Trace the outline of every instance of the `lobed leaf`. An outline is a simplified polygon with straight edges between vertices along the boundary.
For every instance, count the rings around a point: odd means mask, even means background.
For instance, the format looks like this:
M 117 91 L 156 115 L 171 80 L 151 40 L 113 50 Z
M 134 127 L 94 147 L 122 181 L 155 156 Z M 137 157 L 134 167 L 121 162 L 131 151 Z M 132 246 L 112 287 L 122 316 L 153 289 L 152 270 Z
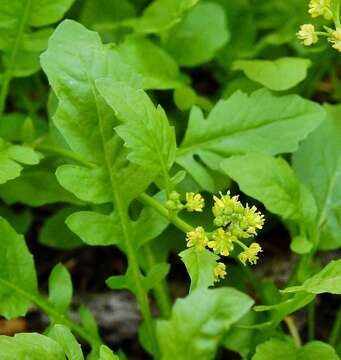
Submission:
M 304 139 L 325 117 L 324 111 L 319 105 L 303 99 L 296 95 L 291 95 L 280 97 L 274 97 L 268 90 L 262 89 L 253 93 L 249 96 L 239 91 L 235 92 L 228 100 L 220 100 L 205 120 L 201 109 L 194 107 L 191 112 L 188 127 L 183 141 L 177 153 L 177 162 L 187 170 L 202 187 L 209 190 L 213 188 L 213 180 L 209 175 L 205 168 L 219 169 L 220 161 L 231 155 L 249 152 L 260 152 L 272 155 L 295 151 L 300 140 Z

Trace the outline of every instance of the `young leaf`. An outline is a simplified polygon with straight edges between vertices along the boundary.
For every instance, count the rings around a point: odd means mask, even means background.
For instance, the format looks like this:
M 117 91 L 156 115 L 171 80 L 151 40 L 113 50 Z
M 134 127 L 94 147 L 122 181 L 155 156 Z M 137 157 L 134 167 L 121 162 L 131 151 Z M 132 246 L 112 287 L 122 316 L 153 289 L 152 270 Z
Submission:
M 316 224 L 318 231 L 319 248 L 325 250 L 335 249 L 341 246 L 340 229 L 341 231 L 341 128 L 339 118 L 341 107 L 339 106 L 333 107 L 326 107 L 328 114 L 328 119 L 305 140 L 293 157 L 293 165 L 296 173 L 301 182 L 305 184 L 310 189 L 314 196 L 318 207 L 318 214 Z
M 158 175 L 160 174 L 165 178 L 169 177 L 168 172 L 175 159 L 176 145 L 174 128 L 169 125 L 167 117 L 163 109 L 159 106 L 156 108 L 144 91 L 135 89 L 123 83 L 115 82 L 109 79 L 96 80 L 97 88 L 106 101 L 114 110 L 118 118 L 122 120 L 123 124 L 117 127 L 116 130 L 120 137 L 125 141 L 125 145 L 130 151 L 128 158 L 131 161 Z
M 181 252 L 179 255 L 184 263 L 191 279 L 191 285 L 190 292 L 198 288 L 207 288 L 213 285 L 215 280 L 214 273 L 214 269 L 217 264 L 218 256 L 210 251 L 205 249 L 202 251 L 197 250 L 194 248 L 190 248 Z
M 68 271 L 63 265 L 59 263 L 53 269 L 49 277 L 49 300 L 60 313 L 67 313 L 69 307 L 71 303 L 73 293 L 73 289 L 71 277 Z
M 258 346 L 255 354 L 252 358 L 252 360 L 276 360 L 281 359 L 290 360 L 294 360 L 298 359 L 303 360 L 318 360 L 322 359 L 335 360 L 339 360 L 339 358 L 332 346 L 319 341 L 310 342 L 302 347 L 298 348 L 290 341 L 281 340 L 279 339 L 273 338 Z
M 55 341 L 46 336 L 35 333 L 20 333 L 22 334 L 17 334 L 13 337 L 4 336 L 0 336 L 1 359 L 4 360 L 22 359 L 39 360 L 43 359 L 46 360 L 65 360 L 64 352 L 61 346 Z
M 22 168 L 21 164 L 33 165 L 38 164 L 40 159 L 40 155 L 32 149 L 26 146 L 17 145 L 13 145 L 7 142 L 0 138 L 0 185 L 5 183 L 9 180 L 15 179 L 20 175 Z
M 57 342 L 62 348 L 66 355 L 69 360 L 84 360 L 80 344 L 76 340 L 70 330 L 66 327 L 58 324 L 53 326 L 53 328 L 48 332 L 48 336 Z
M 0 314 L 9 319 L 25 315 L 32 302 L 28 300 L 29 296 L 23 296 L 23 293 L 34 296 L 37 292 L 37 279 L 32 256 L 28 250 L 23 236 L 16 233 L 8 223 L 7 221 L 0 217 L 0 234 L 1 238 L 0 247 L 0 252 L 4 255 L 0 263 Z
M 157 322 L 157 333 L 162 355 L 162 359 L 167 360 L 173 359 L 182 360 L 194 359 L 203 360 L 213 359 L 215 355 L 218 345 L 224 335 L 231 325 L 240 319 L 252 306 L 253 302 L 248 296 L 232 288 L 206 289 L 201 288 L 195 290 L 184 299 L 178 299 L 173 308 L 170 320 L 162 320 Z
M 293 57 L 284 57 L 272 61 L 270 60 L 238 60 L 233 63 L 233 70 L 242 70 L 248 78 L 261 84 L 271 90 L 280 91 L 287 90 L 295 86 L 305 79 L 307 75 L 307 71 L 312 62 L 308 59 Z
M 215 54 L 221 47 L 225 45 L 228 40 L 229 36 L 227 29 L 226 18 L 224 10 L 221 5 L 212 2 L 200 3 L 188 12 L 182 22 L 174 27 L 167 33 L 164 45 L 167 50 L 176 60 L 180 66 L 195 66 L 207 62 L 213 58 Z
M 337 261 L 332 261 L 318 273 L 313 276 L 305 281 L 302 285 L 290 287 L 284 290 L 285 293 L 303 291 L 314 294 L 319 294 L 327 292 L 334 294 L 341 294 L 341 260 L 335 260 Z
M 324 110 L 318 105 L 294 95 L 290 95 L 277 98 L 265 89 L 261 89 L 248 96 L 239 91 L 235 93 L 227 100 L 220 100 L 205 120 L 199 108 L 194 107 L 191 112 L 188 127 L 183 141 L 177 153 L 177 162 L 186 169 L 199 184 L 209 190 L 213 188 L 213 182 L 201 162 L 211 169 L 219 169 L 219 165 L 222 159 L 237 153 L 243 153 L 256 151 L 273 155 L 281 153 L 296 151 L 298 142 L 307 136 L 324 118 Z M 277 134 L 281 134 L 280 140 Z

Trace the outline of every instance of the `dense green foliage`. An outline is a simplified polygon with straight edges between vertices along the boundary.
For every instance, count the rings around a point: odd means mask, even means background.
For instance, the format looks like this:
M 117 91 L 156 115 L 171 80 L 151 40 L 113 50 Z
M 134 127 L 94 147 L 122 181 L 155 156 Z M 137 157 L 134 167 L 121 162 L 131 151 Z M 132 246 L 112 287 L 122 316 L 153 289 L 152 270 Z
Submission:
M 0 8 L 0 316 L 9 319 L 25 316 L 33 305 L 48 315 L 49 325 L 44 333 L 19 333 L 12 337 L 0 335 L 0 359 L 5 360 L 105 360 L 126 359 L 129 349 L 111 349 L 105 345 L 95 318 L 87 307 L 80 305 L 77 322 L 70 314 L 76 288 L 68 264 L 51 264 L 48 286 L 43 290 L 35 264 L 41 254 L 29 251 L 31 243 L 66 253 L 78 248 L 99 246 L 119 249 L 127 264 L 125 272 L 114 274 L 105 280 L 108 290 L 127 290 L 134 294 L 141 316 L 137 338 L 147 357 L 166 360 L 197 360 L 226 359 L 234 355 L 245 360 L 337 360 L 341 354 L 341 311 L 332 311 L 335 322 L 325 325 L 328 331 L 320 332 L 315 310 L 318 303 L 330 306 L 323 294 L 341 295 L 341 260 L 337 259 L 341 245 L 341 84 L 339 80 L 341 47 L 340 0 L 1 0 Z M 169 271 L 186 271 L 186 295 L 176 298 L 171 292 Z M 262 272 L 262 264 L 276 264 L 282 257 L 288 257 L 285 281 Z M 297 318 L 305 324 L 299 328 Z

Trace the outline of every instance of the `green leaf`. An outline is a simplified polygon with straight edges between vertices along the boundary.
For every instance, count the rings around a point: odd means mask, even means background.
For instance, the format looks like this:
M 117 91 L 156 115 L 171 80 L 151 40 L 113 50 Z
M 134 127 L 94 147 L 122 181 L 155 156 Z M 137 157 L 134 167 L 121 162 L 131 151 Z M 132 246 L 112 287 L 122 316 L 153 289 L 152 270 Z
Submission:
M 83 242 L 72 232 L 69 229 L 65 224 L 66 218 L 80 208 L 70 206 L 61 209 L 57 211 L 51 216 L 47 218 L 43 225 L 39 234 L 39 242 L 44 245 L 54 248 L 68 250 L 76 248 L 82 246 Z
M 129 65 L 138 73 L 142 75 L 143 79 L 143 89 L 170 89 L 178 87 L 181 83 L 180 74 L 178 66 L 174 59 L 161 48 L 146 38 L 142 37 L 127 37 L 124 42 L 117 46 L 115 50 L 117 50 L 123 62 Z
M 269 211 L 281 216 L 283 219 L 302 220 L 306 217 L 302 213 L 301 204 L 306 192 L 302 188 L 289 164 L 282 158 L 276 158 L 265 154 L 249 153 L 245 155 L 234 156 L 222 161 L 221 166 L 225 173 L 238 183 L 240 189 L 248 195 L 262 202 Z M 316 210 L 312 210 L 312 215 L 316 214 Z M 314 199 L 310 202 L 314 205 Z M 311 220 L 314 220 L 314 215 Z
M 295 151 L 298 146 L 298 142 L 307 136 L 323 119 L 325 115 L 323 110 L 319 105 L 303 99 L 296 95 L 278 97 L 272 96 L 268 90 L 260 89 L 249 96 L 238 91 L 227 100 L 220 100 L 209 114 L 206 120 L 200 109 L 194 107 L 191 112 L 188 127 L 183 141 L 177 153 L 177 162 L 186 169 L 195 180 L 203 187 L 209 190 L 213 188 L 213 181 L 204 166 L 214 169 L 219 169 L 220 161 L 231 155 L 249 152 L 258 152 L 267 153 L 272 155 Z
M 299 179 L 303 183 L 310 189 L 314 196 L 318 209 L 318 215 L 316 223 L 318 234 L 319 248 L 325 250 L 335 249 L 341 247 L 341 240 L 340 236 L 341 226 L 341 128 L 339 119 L 341 108 L 340 106 L 327 106 L 328 119 L 305 140 L 293 157 L 293 163 L 294 169 Z
M 33 73 L 39 69 L 39 53 L 46 48 L 48 38 L 51 34 L 51 29 L 33 30 L 35 28 L 51 24 L 60 20 L 75 0 L 3 0 L 0 6 L 0 48 L 3 52 L 3 62 L 5 66 L 5 84 L 10 81 L 10 78 L 14 76 L 27 76 Z
M 207 62 L 213 58 L 218 50 L 225 45 L 228 40 L 229 36 L 227 29 L 227 23 L 224 8 L 218 4 L 211 2 L 200 3 L 192 9 L 189 12 L 182 21 L 167 33 L 164 45 L 167 50 L 181 66 L 195 66 Z
M 248 78 L 261 84 L 271 90 L 280 91 L 287 90 L 297 85 L 307 77 L 307 71 L 311 64 L 311 60 L 294 57 L 283 57 L 272 61 L 270 60 L 238 60 L 233 63 L 232 70 L 242 70 Z
M 177 300 L 173 308 L 170 320 L 161 320 L 157 322 L 157 334 L 163 360 L 177 359 L 178 360 L 186 360 L 190 359 L 205 360 L 213 359 L 215 355 L 218 345 L 226 331 L 245 314 L 253 304 L 253 300 L 246 295 L 232 288 L 206 289 L 201 288 L 195 290 L 185 298 Z
M 20 164 L 34 165 L 38 164 L 41 156 L 31 148 L 26 146 L 17 145 L 13 145 L 7 142 L 0 138 L 0 185 L 5 183 L 10 180 L 17 178 L 20 175 L 23 168 Z
M 66 223 L 70 230 L 79 236 L 86 244 L 94 246 L 99 245 L 104 246 L 116 244 L 122 248 L 125 244 L 122 244 L 123 236 L 117 212 L 115 212 L 108 215 L 102 214 L 92 211 L 81 211 L 79 212 L 75 212 L 66 219 Z
M 4 336 L 0 336 L 1 359 L 4 360 L 22 359 L 37 360 L 65 360 L 64 352 L 61 346 L 55 341 L 43 335 L 35 333 L 20 333 L 22 334 L 17 334 L 13 337 Z
M 68 360 L 84 360 L 80 344 L 76 340 L 70 330 L 66 327 L 58 324 L 53 326 L 53 328 L 49 331 L 48 336 L 54 340 L 60 345 L 67 356 Z
M 341 294 L 341 260 L 335 260 L 337 261 L 332 261 L 319 272 L 305 281 L 302 285 L 290 287 L 282 291 L 286 293 L 302 291 L 313 294 L 319 294 L 327 292 L 334 294 Z
M 205 249 L 203 251 L 199 251 L 194 248 L 190 248 L 181 252 L 179 255 L 184 263 L 191 279 L 191 287 L 190 292 L 198 288 L 207 288 L 214 284 L 215 277 L 214 276 L 214 269 L 217 264 L 218 256 L 210 251 Z
M 114 111 L 123 124 L 117 127 L 116 130 L 120 137 L 125 141 L 125 145 L 130 151 L 128 159 L 135 163 L 156 174 L 160 174 L 167 178 L 169 170 L 175 160 L 176 144 L 174 128 L 169 125 L 167 117 L 163 109 L 159 106 L 156 108 L 143 90 L 137 90 L 123 83 L 115 82 L 109 79 L 104 79 L 96 82 L 98 88 L 101 94 Z
M 80 319 L 80 322 L 82 326 L 87 332 L 91 334 L 92 337 L 96 338 L 101 342 L 100 336 L 99 334 L 98 325 L 95 318 L 91 312 L 85 305 L 81 305 L 78 311 Z
M 291 298 L 287 299 L 280 303 L 271 305 L 261 305 L 254 308 L 255 311 L 271 311 L 271 319 L 265 323 L 253 327 L 255 328 L 263 329 L 270 328 L 274 328 L 288 315 L 304 307 L 312 301 L 315 297 L 314 295 L 304 292 L 298 292 Z
M 100 356 L 99 360 L 119 360 L 119 357 L 112 352 L 107 346 L 103 345 L 100 348 Z
M 69 272 L 63 265 L 59 263 L 53 269 L 50 274 L 48 283 L 49 287 L 49 300 L 60 313 L 64 313 L 66 314 L 68 310 L 71 303 L 73 292 L 72 280 Z
M 264 343 L 257 346 L 256 352 L 252 359 L 253 360 L 317 360 L 322 359 L 335 360 L 339 360 L 339 357 L 336 353 L 332 346 L 319 341 L 314 341 L 307 344 L 300 348 L 298 348 L 291 342 L 274 338 L 269 340 Z
M 22 203 L 34 207 L 36 207 L 51 203 L 62 202 L 72 203 L 76 204 L 80 202 L 76 198 L 62 188 L 58 183 L 54 174 L 47 170 L 39 168 L 27 170 L 22 172 L 21 176 L 0 186 L 0 196 L 7 204 Z
M 197 4 L 199 0 L 154 0 L 150 5 L 146 7 L 141 17 L 130 23 L 134 28 L 136 32 L 141 33 L 161 33 L 178 23 L 187 11 Z
M 6 220 L 0 217 L 0 235 L 1 239 L 0 246 L 0 252 L 4 255 L 0 263 L 0 314 L 9 319 L 25 315 L 27 311 L 30 307 L 31 303 L 23 293 L 27 293 L 33 295 L 37 294 L 37 279 L 32 255 L 29 253 L 23 236 L 16 233 Z

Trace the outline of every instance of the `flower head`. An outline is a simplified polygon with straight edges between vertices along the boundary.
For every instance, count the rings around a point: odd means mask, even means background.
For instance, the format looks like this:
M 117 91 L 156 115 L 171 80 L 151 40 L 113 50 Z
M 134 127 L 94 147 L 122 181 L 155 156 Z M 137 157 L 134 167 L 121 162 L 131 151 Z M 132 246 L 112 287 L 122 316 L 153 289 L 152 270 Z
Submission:
M 259 212 L 255 206 L 250 207 L 249 208 L 248 203 L 244 209 L 244 215 L 243 213 L 245 224 L 246 222 L 246 232 L 250 234 L 251 235 L 256 235 L 256 231 L 263 228 L 264 222 L 264 215 L 263 215 Z
M 224 279 L 227 273 L 225 264 L 218 262 L 213 271 L 214 271 L 215 282 L 219 281 L 220 279 Z
M 248 260 L 252 265 L 256 264 L 259 257 L 257 256 L 259 252 L 262 252 L 262 250 L 261 246 L 257 243 L 252 243 L 250 246 L 238 255 L 239 260 L 245 265 Z
M 318 37 L 315 31 L 315 29 L 314 25 L 310 24 L 303 24 L 305 25 L 301 25 L 300 29 L 297 34 L 298 39 L 302 40 L 302 41 L 305 46 L 309 46 L 318 42 Z
M 326 20 L 331 20 L 333 16 L 330 6 L 331 4 L 331 0 L 311 0 L 309 4 L 309 14 L 314 18 L 319 16 L 323 16 Z
M 190 212 L 194 212 L 194 211 L 198 212 L 202 212 L 202 211 L 204 207 L 204 201 L 203 197 L 199 194 L 196 194 L 192 192 L 187 192 L 186 195 L 186 209 Z
M 207 243 L 208 247 L 212 249 L 217 254 L 219 254 L 223 256 L 228 256 L 233 249 L 234 248 L 233 241 L 237 239 L 235 236 L 228 232 L 225 232 L 223 228 L 217 228 L 212 234 L 212 240 Z
M 336 30 L 332 32 L 330 37 L 329 40 L 333 45 L 331 46 L 334 48 L 340 52 L 341 52 L 341 29 L 340 27 L 336 29 Z
M 205 231 L 203 227 L 199 226 L 200 227 L 197 227 L 193 230 L 187 233 L 186 237 L 187 243 L 187 247 L 194 247 L 198 250 L 204 250 L 206 246 L 208 243 L 208 239 L 206 235 Z

